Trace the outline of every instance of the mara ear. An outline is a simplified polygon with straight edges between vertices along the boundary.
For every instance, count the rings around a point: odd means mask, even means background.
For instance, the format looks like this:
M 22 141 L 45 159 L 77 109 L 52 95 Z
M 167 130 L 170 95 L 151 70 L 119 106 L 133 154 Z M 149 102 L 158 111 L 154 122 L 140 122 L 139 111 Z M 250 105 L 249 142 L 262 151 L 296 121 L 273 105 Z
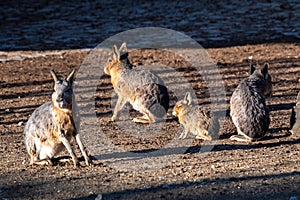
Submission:
M 51 68 L 50 72 L 52 76 L 55 83 L 55 85 L 58 80 L 58 78 L 53 68 L 52 70 Z
M 268 74 L 269 63 L 265 63 L 262 69 L 261 68 L 261 72 L 264 76 Z
M 252 75 L 256 69 L 252 63 L 250 63 L 250 75 Z
M 113 50 L 113 59 L 114 61 L 118 61 L 120 58 L 119 50 L 118 50 L 116 45 L 113 45 L 112 52 Z
M 120 60 L 123 60 L 128 58 L 128 51 L 126 45 L 126 43 L 124 42 L 119 49 Z
M 120 54 L 122 52 L 123 53 L 127 53 L 127 49 L 126 42 L 122 43 L 122 44 L 119 49 Z
M 72 71 L 68 76 L 66 80 L 72 85 L 73 85 L 74 78 L 75 70 L 74 68 Z
M 189 106 L 192 102 L 192 99 L 190 91 L 189 93 L 188 91 L 185 95 L 184 99 L 187 103 Z

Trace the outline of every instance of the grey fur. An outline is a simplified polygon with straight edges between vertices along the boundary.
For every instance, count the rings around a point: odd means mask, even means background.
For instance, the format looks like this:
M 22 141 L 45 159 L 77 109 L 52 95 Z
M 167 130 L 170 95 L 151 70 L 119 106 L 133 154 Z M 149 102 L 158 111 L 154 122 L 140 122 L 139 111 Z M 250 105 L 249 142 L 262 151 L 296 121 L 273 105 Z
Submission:
M 78 111 L 74 95 L 73 88 L 72 90 L 75 70 L 72 71 L 66 79 L 59 79 L 53 69 L 50 71 L 54 81 L 54 91 L 52 95 L 52 101 L 44 104 L 39 107 L 33 112 L 24 129 L 24 135 L 25 145 L 31 159 L 30 164 L 52 164 L 51 159 L 59 153 L 66 147 L 71 156 L 75 167 L 78 165 L 78 160 L 71 147 L 70 142 L 72 138 L 75 138 L 84 157 L 87 165 L 91 163 L 84 146 L 81 141 L 78 130 L 79 130 L 80 120 Z
M 265 98 L 270 96 L 272 92 L 272 88 L 271 77 L 268 72 L 269 65 L 267 62 L 262 69 L 255 69 L 251 64 L 250 71 L 251 75 L 240 82 L 240 83 L 233 93 L 230 102 L 230 114 L 233 122 L 237 128 L 238 134 L 231 137 L 231 140 L 244 141 L 250 141 L 257 140 L 265 136 L 268 130 L 270 123 L 269 110 L 265 102 Z
M 117 47 L 114 44 L 113 49 L 113 53 L 112 60 L 107 63 L 105 69 L 105 73 L 111 76 L 112 83 L 115 91 L 118 95 L 118 100 L 114 110 L 112 121 L 118 120 L 119 111 L 122 109 L 126 102 L 130 102 L 134 109 L 144 114 L 143 117 L 134 119 L 135 122 L 150 123 L 156 122 L 161 120 L 165 115 L 169 107 L 169 96 L 168 91 L 164 83 L 161 78 L 154 74 L 149 70 L 141 69 L 132 65 L 129 61 L 125 43 L 124 42 L 118 51 Z M 114 69 L 118 69 L 118 73 L 113 73 Z

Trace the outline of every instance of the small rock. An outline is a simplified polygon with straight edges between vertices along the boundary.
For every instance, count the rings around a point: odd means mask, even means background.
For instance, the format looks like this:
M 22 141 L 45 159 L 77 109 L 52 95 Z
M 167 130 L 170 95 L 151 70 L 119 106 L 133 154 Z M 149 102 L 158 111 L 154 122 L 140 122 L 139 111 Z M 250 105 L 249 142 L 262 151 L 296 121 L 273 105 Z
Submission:
M 97 200 L 102 200 L 102 194 L 98 194 L 96 198 L 94 199 Z
M 142 190 L 146 190 L 148 189 L 144 186 L 138 189 Z
M 18 123 L 18 126 L 22 126 L 24 123 L 25 122 L 21 121 Z

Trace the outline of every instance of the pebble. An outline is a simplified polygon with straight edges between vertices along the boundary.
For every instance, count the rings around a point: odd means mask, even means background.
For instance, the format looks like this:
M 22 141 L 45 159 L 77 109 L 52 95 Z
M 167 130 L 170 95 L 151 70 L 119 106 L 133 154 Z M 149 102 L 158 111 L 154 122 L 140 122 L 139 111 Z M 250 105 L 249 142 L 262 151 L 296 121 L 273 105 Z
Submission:
M 98 194 L 96 198 L 94 199 L 97 200 L 102 200 L 102 194 Z
M 22 126 L 24 123 L 25 122 L 21 121 L 18 123 L 18 126 Z

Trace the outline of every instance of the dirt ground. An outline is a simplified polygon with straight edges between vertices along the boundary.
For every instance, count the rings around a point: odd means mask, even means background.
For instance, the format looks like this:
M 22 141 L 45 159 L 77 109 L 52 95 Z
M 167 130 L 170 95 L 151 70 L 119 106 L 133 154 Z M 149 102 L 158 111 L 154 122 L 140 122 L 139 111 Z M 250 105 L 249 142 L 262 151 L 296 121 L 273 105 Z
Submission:
M 74 169 L 72 163 L 58 164 L 51 166 L 30 166 L 28 157 L 23 141 L 23 133 L 24 126 L 30 115 L 38 106 L 50 100 L 52 89 L 52 81 L 49 71 L 52 67 L 65 76 L 74 68 L 78 69 L 88 54 L 88 50 L 71 50 L 36 52 L 31 51 L 0 53 L 0 158 L 0 198 L 5 199 L 140 199 L 276 199 L 300 199 L 300 144 L 299 135 L 291 135 L 289 131 L 291 110 L 296 102 L 296 98 L 300 88 L 299 82 L 300 72 L 300 44 L 278 44 L 266 44 L 207 49 L 211 57 L 218 66 L 225 84 L 226 96 L 225 110 L 227 114 L 229 107 L 228 101 L 234 89 L 240 81 L 248 75 L 248 57 L 252 56 L 257 63 L 269 62 L 273 83 L 273 96 L 266 101 L 270 109 L 271 120 L 270 133 L 264 140 L 247 144 L 248 143 L 233 142 L 228 139 L 236 130 L 228 115 L 221 119 L 224 125 L 211 151 L 203 153 L 199 152 L 200 147 L 207 144 L 202 141 L 192 140 L 191 146 L 169 163 L 156 170 L 126 171 L 114 167 L 107 162 L 96 157 L 91 146 L 87 146 L 92 155 L 94 166 L 86 167 L 81 156 L 81 167 Z M 99 84 L 95 96 L 95 105 L 97 116 L 97 121 L 107 137 L 112 138 L 114 145 L 128 152 L 133 151 L 144 151 L 162 148 L 166 142 L 179 136 L 177 133 L 180 127 L 176 119 L 170 114 L 176 99 L 171 93 L 171 106 L 160 134 L 148 138 L 128 137 L 114 123 L 110 122 L 111 112 L 111 101 L 112 87 L 108 76 L 99 77 Z M 161 51 L 149 50 L 137 50 L 129 54 L 131 60 L 135 65 L 142 65 L 145 61 L 165 63 L 182 72 L 194 89 L 200 103 L 207 97 L 206 87 L 202 77 L 197 76 L 197 71 L 193 70 L 181 60 L 174 60 L 172 56 L 162 56 Z M 135 165 L 143 165 L 142 161 L 136 160 Z M 172 156 L 171 150 L 163 156 Z M 75 144 L 77 156 L 81 154 Z M 132 116 L 137 114 L 131 110 Z M 142 130 L 144 125 L 138 125 Z M 67 151 L 61 154 L 67 156 Z

